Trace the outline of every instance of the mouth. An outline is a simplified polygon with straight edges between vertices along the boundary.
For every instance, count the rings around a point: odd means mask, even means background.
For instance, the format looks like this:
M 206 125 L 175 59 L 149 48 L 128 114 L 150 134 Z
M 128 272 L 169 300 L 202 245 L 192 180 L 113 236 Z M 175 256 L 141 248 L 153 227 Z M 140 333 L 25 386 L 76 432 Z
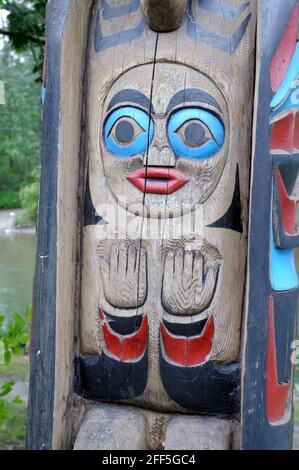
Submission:
M 189 181 L 184 174 L 177 170 L 167 167 L 144 167 L 136 170 L 128 175 L 127 178 L 134 186 L 144 193 L 155 194 L 172 194 L 182 187 Z

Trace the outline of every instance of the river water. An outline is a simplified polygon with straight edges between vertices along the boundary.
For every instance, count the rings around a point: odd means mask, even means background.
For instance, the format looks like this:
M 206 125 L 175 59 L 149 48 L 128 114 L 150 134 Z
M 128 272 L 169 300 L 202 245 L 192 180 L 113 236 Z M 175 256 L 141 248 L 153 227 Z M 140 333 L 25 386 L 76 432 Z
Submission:
M 0 315 L 4 315 L 8 317 L 15 311 L 23 313 L 27 305 L 31 305 L 32 295 L 32 289 L 35 259 L 36 241 L 35 235 L 33 230 L 17 231 L 13 230 L 14 211 L 0 211 Z

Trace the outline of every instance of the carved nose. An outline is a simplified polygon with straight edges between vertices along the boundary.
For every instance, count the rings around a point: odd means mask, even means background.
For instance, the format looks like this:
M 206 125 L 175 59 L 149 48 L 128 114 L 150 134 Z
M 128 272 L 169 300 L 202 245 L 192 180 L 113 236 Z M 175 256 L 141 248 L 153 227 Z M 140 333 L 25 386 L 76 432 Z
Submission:
M 147 155 L 145 156 L 144 163 L 150 166 L 175 166 L 176 162 L 176 159 L 174 154 L 168 143 L 166 135 L 166 125 L 164 119 L 158 119 L 155 123 L 155 132 L 153 141 L 149 147 Z

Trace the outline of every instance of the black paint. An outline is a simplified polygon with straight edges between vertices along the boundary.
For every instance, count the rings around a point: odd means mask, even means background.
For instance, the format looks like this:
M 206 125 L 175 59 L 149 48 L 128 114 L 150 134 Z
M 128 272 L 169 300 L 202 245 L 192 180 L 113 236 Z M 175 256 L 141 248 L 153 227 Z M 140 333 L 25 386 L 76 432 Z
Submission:
M 147 110 L 151 110 L 154 114 L 154 108 L 149 98 L 141 92 L 133 89 L 126 89 L 120 91 L 114 95 L 109 104 L 106 111 L 108 111 L 113 107 L 119 104 L 126 103 L 133 103 L 141 106 Z
M 236 231 L 243 234 L 242 213 L 241 198 L 240 194 L 239 171 L 238 164 L 237 166 L 235 181 L 235 188 L 232 201 L 230 206 L 227 212 L 219 219 L 215 222 L 209 225 L 209 227 L 229 229 Z
M 299 153 L 291 155 L 293 156 L 287 158 L 285 154 L 272 156 L 273 166 L 272 165 L 273 177 L 273 219 L 276 223 L 276 229 L 274 232 L 274 237 L 276 246 L 282 248 L 295 248 L 299 246 L 299 235 L 297 234 L 292 235 L 285 233 L 282 221 L 282 213 L 277 182 L 276 169 L 278 167 L 288 195 L 291 195 L 299 169 Z
M 115 316 L 108 314 L 105 311 L 105 317 L 107 318 L 110 328 L 116 333 L 122 335 L 128 335 L 133 334 L 133 333 L 138 331 L 141 325 L 143 316 L 141 315 L 135 315 L 132 317 L 121 317 Z
M 204 319 L 193 323 L 189 322 L 185 324 L 186 323 L 174 323 L 164 320 L 163 321 L 163 322 L 165 326 L 171 334 L 178 336 L 186 337 L 190 337 L 199 336 L 202 332 L 207 322 L 207 318 Z
M 285 383 L 291 380 L 293 366 L 291 361 L 292 349 L 291 350 L 292 343 L 296 337 L 296 320 L 298 308 L 298 289 L 280 293 L 278 292 L 272 292 L 273 299 L 275 332 L 276 346 L 276 353 L 278 376 L 279 383 Z
M 207 92 L 199 89 L 193 88 L 187 88 L 176 93 L 171 99 L 166 110 L 166 114 L 170 113 L 174 108 L 182 104 L 198 102 L 213 106 L 215 108 L 221 111 L 221 108 L 219 104 L 216 99 Z
M 76 363 L 75 392 L 87 399 L 116 400 L 122 400 L 135 398 L 139 396 L 144 392 L 147 381 L 148 359 L 147 349 L 139 362 L 124 362 L 111 358 L 103 351 L 101 355 L 89 355 L 78 357 Z
M 87 174 L 86 187 L 84 203 L 84 226 L 102 224 L 104 225 L 108 223 L 99 215 L 98 215 L 96 210 L 93 204 L 90 191 L 89 175 L 89 171 Z
M 160 344 L 160 371 L 162 382 L 167 393 L 171 399 L 181 406 L 194 412 L 209 413 L 233 414 L 240 411 L 240 363 L 222 364 L 214 362 L 208 362 L 202 365 L 193 367 L 182 367 L 171 364 L 164 358 Z

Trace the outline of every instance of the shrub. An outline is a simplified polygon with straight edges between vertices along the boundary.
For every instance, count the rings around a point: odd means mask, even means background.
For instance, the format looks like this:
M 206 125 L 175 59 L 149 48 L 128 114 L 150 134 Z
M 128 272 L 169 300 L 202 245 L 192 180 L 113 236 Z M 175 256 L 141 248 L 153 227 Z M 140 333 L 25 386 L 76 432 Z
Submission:
M 21 203 L 20 200 L 19 193 L 18 191 L 8 190 L 7 191 L 3 190 L 1 191 L 0 192 L 0 209 L 10 209 L 19 208 Z
M 15 225 L 20 226 L 25 225 L 36 220 L 37 216 L 38 202 L 38 182 L 36 181 L 26 186 L 21 189 L 19 193 L 19 197 L 21 202 L 21 207 L 25 209 L 24 213 L 16 217 Z

